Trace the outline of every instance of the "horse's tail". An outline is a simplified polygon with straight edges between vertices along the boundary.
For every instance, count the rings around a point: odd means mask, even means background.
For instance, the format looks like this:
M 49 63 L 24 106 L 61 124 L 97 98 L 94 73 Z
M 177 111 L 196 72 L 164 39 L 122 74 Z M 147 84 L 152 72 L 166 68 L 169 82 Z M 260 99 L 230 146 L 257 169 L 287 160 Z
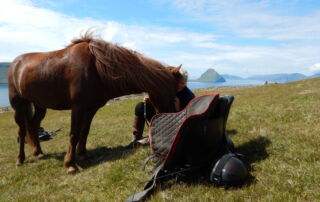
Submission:
M 19 125 L 20 129 L 20 130 L 24 131 L 26 141 L 31 144 L 34 144 L 34 141 L 33 141 L 35 137 L 32 136 L 32 131 L 27 131 L 31 128 L 33 128 L 32 126 L 34 115 L 34 105 L 30 102 L 18 96 L 18 97 L 15 98 L 12 104 L 13 109 L 14 107 L 15 113 L 15 120 L 18 125 Z
M 30 129 L 34 127 L 31 125 L 33 122 L 34 115 L 34 111 L 35 111 L 33 103 L 29 102 L 27 102 L 26 105 L 26 111 L 25 120 L 27 128 Z M 29 144 L 35 144 L 34 143 L 33 139 L 37 137 L 31 137 L 32 133 L 31 131 L 27 131 L 26 135 L 26 139 Z M 39 133 L 35 134 L 38 135 L 38 134 Z M 36 145 L 32 145 L 34 146 Z
M 9 100 L 12 107 L 15 111 L 15 120 L 16 122 L 19 126 L 21 130 L 26 131 L 28 127 L 32 122 L 33 118 L 33 104 L 25 98 L 22 95 L 18 79 L 15 77 L 16 71 L 19 71 L 19 64 L 21 63 L 22 57 L 23 56 L 19 56 L 13 60 L 10 64 L 7 75 L 8 82 Z M 29 132 L 25 132 L 27 141 L 33 143 L 31 140 L 30 134 Z
M 11 92 L 9 91 L 14 91 L 19 93 L 20 94 L 21 94 L 20 89 L 18 85 L 18 82 L 16 76 L 15 78 L 16 71 L 18 71 L 20 61 L 21 61 L 22 56 L 18 56 L 10 63 L 7 74 L 7 79 L 8 83 L 9 93 Z

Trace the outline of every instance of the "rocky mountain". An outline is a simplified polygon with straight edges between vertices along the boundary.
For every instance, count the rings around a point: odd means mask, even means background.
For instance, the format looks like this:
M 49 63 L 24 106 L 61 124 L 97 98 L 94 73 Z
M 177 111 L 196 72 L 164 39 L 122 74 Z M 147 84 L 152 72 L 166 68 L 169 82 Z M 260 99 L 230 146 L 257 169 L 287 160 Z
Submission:
M 215 82 L 213 83 L 221 82 L 225 82 L 225 79 L 220 75 L 213 69 L 209 68 L 211 69 L 209 69 L 200 76 L 201 77 L 197 79 L 194 81 L 201 82 Z
M 320 77 L 320 73 L 317 73 L 313 75 L 308 78 L 313 78 Z

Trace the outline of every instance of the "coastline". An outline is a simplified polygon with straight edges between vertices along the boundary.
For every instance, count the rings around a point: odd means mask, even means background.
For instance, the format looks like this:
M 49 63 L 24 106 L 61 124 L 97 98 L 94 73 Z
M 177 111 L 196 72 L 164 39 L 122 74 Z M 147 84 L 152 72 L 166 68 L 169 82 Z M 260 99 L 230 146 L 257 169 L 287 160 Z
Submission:
M 191 89 L 194 91 L 209 91 L 213 92 L 215 91 L 232 90 L 236 90 L 240 89 L 256 87 L 257 86 L 254 85 L 250 86 L 220 86 L 204 88 Z M 135 94 L 127 95 L 119 97 L 110 100 L 105 104 L 108 105 L 118 102 L 130 99 L 135 99 L 139 97 L 143 98 L 142 97 L 146 94 L 144 93 L 140 93 L 142 94 Z M 0 107 L 0 114 L 3 113 L 12 112 L 14 111 L 12 107 L 10 106 L 3 106 L 5 107 Z
M 13 110 L 13 108 L 9 106 L 5 107 L 0 107 L 0 114 L 3 113 L 12 112 Z
M 192 90 L 199 91 L 217 91 L 232 90 L 236 90 L 248 88 L 251 88 L 259 86 L 260 85 L 249 85 L 247 86 L 218 86 L 203 88 L 192 89 Z

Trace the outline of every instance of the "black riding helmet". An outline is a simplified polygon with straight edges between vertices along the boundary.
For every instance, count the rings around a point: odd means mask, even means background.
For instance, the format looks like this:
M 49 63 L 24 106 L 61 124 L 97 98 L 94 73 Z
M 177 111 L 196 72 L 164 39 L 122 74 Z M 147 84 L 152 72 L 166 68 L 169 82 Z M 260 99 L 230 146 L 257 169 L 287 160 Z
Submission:
M 243 162 L 239 159 L 239 155 L 238 155 L 234 153 L 230 153 L 223 155 L 215 164 L 211 172 L 210 177 L 210 181 L 214 183 L 215 185 L 220 186 L 237 186 L 242 184 L 246 179 L 248 175 L 248 172 L 246 167 Z

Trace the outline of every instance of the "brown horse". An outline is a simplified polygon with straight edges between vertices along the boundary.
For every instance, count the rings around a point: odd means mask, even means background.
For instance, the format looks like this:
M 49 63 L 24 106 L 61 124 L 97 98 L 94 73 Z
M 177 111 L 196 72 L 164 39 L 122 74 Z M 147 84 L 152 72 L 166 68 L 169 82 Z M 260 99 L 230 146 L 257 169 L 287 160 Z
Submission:
M 41 121 L 45 116 L 47 108 L 59 110 L 71 109 L 71 126 L 69 147 L 64 160 L 64 166 L 68 168 L 69 174 L 78 171 L 75 161 L 75 151 L 83 159 L 86 155 L 86 143 L 92 119 L 99 108 L 105 105 L 108 100 L 124 95 L 136 93 L 147 92 L 152 103 L 159 112 L 173 112 L 173 101 L 177 87 L 177 81 L 171 71 L 164 65 L 152 59 L 146 57 L 136 52 L 101 40 L 94 39 L 88 34 L 79 39 L 73 40 L 71 44 L 64 49 L 43 53 L 30 53 L 19 56 L 11 63 L 8 73 L 9 99 L 11 104 L 15 111 L 14 117 L 19 129 L 19 140 L 20 146 L 17 165 L 22 165 L 25 159 L 24 144 L 25 136 L 33 148 L 33 154 L 39 157 L 43 156 L 37 133 Z

